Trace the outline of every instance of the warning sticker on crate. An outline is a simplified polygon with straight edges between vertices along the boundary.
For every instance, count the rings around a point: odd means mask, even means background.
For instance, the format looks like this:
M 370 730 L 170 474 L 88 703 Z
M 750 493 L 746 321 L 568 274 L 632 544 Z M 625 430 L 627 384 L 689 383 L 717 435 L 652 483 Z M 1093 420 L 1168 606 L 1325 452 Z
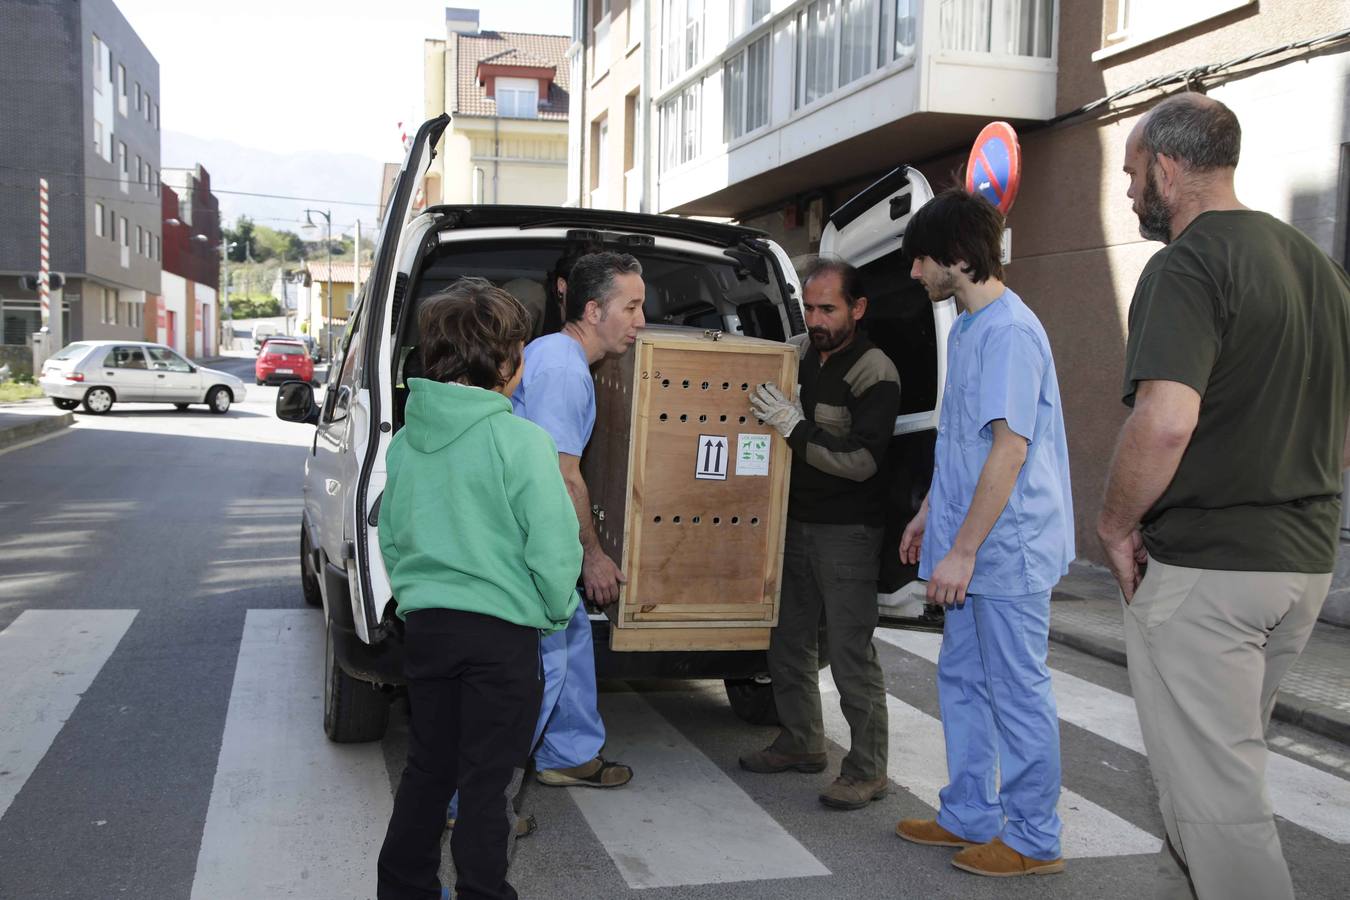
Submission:
M 770 450 L 771 443 L 769 434 L 747 434 L 743 433 L 738 435 L 736 458 L 736 475 L 741 476 L 767 476 L 769 472 Z
M 696 471 L 696 478 L 707 480 L 727 480 L 730 452 L 728 436 L 722 435 L 699 435 L 697 448 Z

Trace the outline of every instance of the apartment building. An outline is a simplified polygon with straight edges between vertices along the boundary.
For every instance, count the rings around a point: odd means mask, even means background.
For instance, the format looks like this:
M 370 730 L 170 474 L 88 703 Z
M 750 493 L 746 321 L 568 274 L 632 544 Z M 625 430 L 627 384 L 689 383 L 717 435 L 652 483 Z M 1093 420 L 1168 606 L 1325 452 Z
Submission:
M 414 209 L 441 203 L 506 203 L 559 205 L 565 200 L 570 73 L 564 56 L 570 41 L 567 36 L 481 30 L 478 9 L 446 8 L 446 38 L 429 39 L 424 44 L 425 119 L 451 112 L 454 121 L 444 134 L 427 177 L 422 195 L 414 198 Z
M 1245 127 L 1238 185 L 1242 199 L 1303 229 L 1343 266 L 1350 262 L 1350 123 L 1343 98 L 1350 95 L 1350 41 L 1333 33 L 1350 22 L 1347 0 L 1262 4 L 1252 0 L 1081 0 L 645 0 L 639 47 L 616 46 L 613 29 L 624 26 L 623 0 L 575 0 L 576 41 L 570 51 L 574 83 L 585 84 L 582 122 L 573 121 L 571 191 L 583 206 L 610 198 L 628 168 L 627 148 L 616 142 L 617 126 L 598 129 L 595 123 L 616 117 L 615 94 L 645 96 L 634 118 L 644 123 L 633 145 L 647 211 L 727 217 L 765 230 L 795 255 L 815 251 L 830 213 L 898 164 L 915 165 L 937 189 L 951 183 L 981 126 L 996 118 L 1012 122 L 1020 131 L 1024 165 L 1020 198 L 1010 217 L 1012 260 L 1008 281 L 1040 315 L 1051 338 L 1065 395 L 1080 556 L 1098 558 L 1093 528 L 1112 445 L 1125 412 L 1119 401 L 1126 315 L 1137 275 L 1159 244 L 1142 242 L 1124 190 L 1123 143 L 1131 127 L 1164 92 L 1147 86 L 1162 79 L 1165 91 L 1202 89 L 1233 107 Z M 599 100 L 619 61 L 643 58 L 641 84 L 627 80 Z M 901 265 L 875 271 L 887 283 L 908 277 Z M 607 38 L 608 75 L 592 61 Z
M 38 271 L 38 179 L 50 182 L 50 268 L 66 277 L 62 300 L 65 339 L 139 337 L 143 334 L 146 302 L 160 291 L 161 242 L 159 64 L 111 0 L 34 0 L 6 6 L 0 34 L 0 80 L 7 88 L 0 95 L 0 153 L 0 314 L 6 358 L 23 361 L 29 336 L 40 327 L 37 295 L 21 288 L 20 277 Z
M 218 352 L 220 311 L 218 301 L 221 234 L 218 200 L 211 190 L 209 173 L 199 165 L 190 169 L 164 169 L 162 175 L 163 265 L 160 297 L 147 303 L 145 338 L 165 343 L 191 357 L 212 356 Z

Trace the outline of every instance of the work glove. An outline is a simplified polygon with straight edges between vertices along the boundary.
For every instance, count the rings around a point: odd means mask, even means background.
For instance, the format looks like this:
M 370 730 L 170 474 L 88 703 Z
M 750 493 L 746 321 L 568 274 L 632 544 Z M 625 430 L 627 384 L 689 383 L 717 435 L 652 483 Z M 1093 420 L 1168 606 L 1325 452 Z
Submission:
M 804 418 L 802 407 L 799 401 L 786 395 L 774 385 L 765 383 L 759 386 L 750 397 L 750 407 L 756 417 L 774 428 L 786 439 Z

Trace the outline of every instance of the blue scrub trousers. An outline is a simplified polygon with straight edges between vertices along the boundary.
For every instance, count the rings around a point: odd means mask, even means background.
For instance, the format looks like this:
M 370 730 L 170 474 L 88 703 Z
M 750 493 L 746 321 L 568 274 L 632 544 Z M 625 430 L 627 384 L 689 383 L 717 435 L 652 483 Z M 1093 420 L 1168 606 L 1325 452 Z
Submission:
M 542 702 L 531 744 L 536 769 L 574 768 L 597 757 L 606 740 L 605 727 L 598 711 L 594 653 L 591 626 L 583 603 L 579 603 L 566 629 L 539 638 L 544 685 Z M 457 793 L 448 807 L 448 817 L 457 818 Z
M 598 711 L 594 653 L 591 625 L 583 603 L 578 603 L 575 613 L 565 629 L 542 638 L 540 643 L 545 684 L 541 709 L 534 737 L 534 761 L 537 770 L 577 767 L 597 757 L 606 739 L 605 727 Z
M 997 837 L 1022 855 L 1045 861 L 1061 857 L 1061 822 L 1056 809 L 1061 787 L 1059 728 L 1047 659 L 1050 590 L 1012 598 L 969 594 L 963 606 L 946 608 L 943 640 L 938 662 L 939 703 L 944 727 L 949 784 L 941 790 L 937 821 L 943 828 L 968 840 L 983 843 Z

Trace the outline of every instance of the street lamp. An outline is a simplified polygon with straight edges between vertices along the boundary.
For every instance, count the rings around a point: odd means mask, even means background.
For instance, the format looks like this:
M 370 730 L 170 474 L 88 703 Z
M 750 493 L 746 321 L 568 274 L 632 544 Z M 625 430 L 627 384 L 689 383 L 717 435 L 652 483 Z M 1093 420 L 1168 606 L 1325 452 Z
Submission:
M 331 234 L 331 210 L 324 211 L 305 209 L 306 223 L 301 229 L 308 235 L 317 231 L 317 227 L 312 220 L 312 215 L 321 215 L 326 221 L 327 271 L 327 284 L 326 321 L 325 326 L 327 333 L 327 357 L 329 366 L 333 366 L 333 343 L 332 312 L 333 304 Z

